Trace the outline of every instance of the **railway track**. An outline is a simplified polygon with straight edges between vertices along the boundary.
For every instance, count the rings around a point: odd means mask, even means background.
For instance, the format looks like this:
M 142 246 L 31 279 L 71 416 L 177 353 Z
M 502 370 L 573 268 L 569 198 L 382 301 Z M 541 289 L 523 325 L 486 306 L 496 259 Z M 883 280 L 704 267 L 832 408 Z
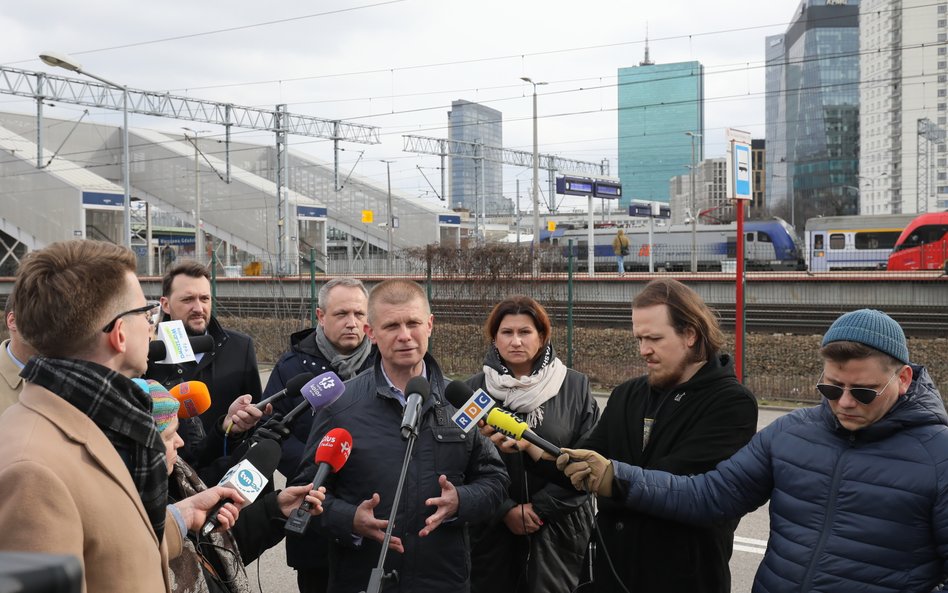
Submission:
M 839 315 L 848 310 L 836 305 L 814 306 L 800 306 L 748 304 L 745 310 L 745 327 L 747 331 L 765 333 L 823 333 Z M 231 297 L 218 299 L 218 311 L 223 315 L 258 317 L 279 317 L 304 318 L 308 316 L 308 299 L 288 298 Z M 907 307 L 887 308 L 886 312 L 899 322 L 909 337 L 935 337 L 948 336 L 948 311 L 941 307 Z M 622 327 L 630 324 L 631 314 L 629 303 L 579 302 L 573 305 L 573 319 L 576 324 L 587 326 Z M 485 303 L 460 300 L 437 300 L 432 303 L 432 310 L 439 321 L 480 323 L 485 319 L 493 303 Z M 735 325 L 735 309 L 733 304 L 711 304 L 718 313 L 723 329 L 733 329 Z M 544 303 L 556 325 L 565 323 L 568 307 L 562 303 Z

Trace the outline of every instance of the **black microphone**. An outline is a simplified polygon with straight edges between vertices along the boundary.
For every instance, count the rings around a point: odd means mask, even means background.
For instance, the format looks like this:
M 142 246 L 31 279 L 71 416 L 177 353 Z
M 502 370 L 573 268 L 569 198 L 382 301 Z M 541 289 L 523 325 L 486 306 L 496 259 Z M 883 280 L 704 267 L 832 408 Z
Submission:
M 195 354 L 208 352 L 212 350 L 214 346 L 214 338 L 207 334 L 199 336 L 188 337 L 192 350 Z M 155 362 L 163 360 L 167 357 L 167 345 L 161 340 L 154 340 L 149 343 L 148 362 Z
M 411 377 L 405 388 L 406 404 L 401 425 L 401 433 L 403 439 L 407 439 L 412 435 L 418 436 L 418 424 L 421 408 L 423 404 L 428 398 L 430 394 L 430 383 L 422 376 Z
M 220 481 L 218 485 L 233 489 L 235 493 L 234 500 L 240 500 L 245 505 L 253 503 L 269 482 L 279 462 L 282 453 L 280 445 L 274 441 L 265 439 L 252 444 L 243 459 L 230 469 Z M 205 523 L 200 532 L 202 536 L 206 536 L 220 524 L 218 513 L 223 505 L 231 501 L 227 498 L 222 498 L 209 513 Z
M 262 400 L 254 406 L 262 412 L 268 403 L 272 403 L 288 396 L 293 397 L 300 395 L 302 388 L 315 376 L 311 373 L 305 372 L 295 376 L 288 381 L 285 388 Z

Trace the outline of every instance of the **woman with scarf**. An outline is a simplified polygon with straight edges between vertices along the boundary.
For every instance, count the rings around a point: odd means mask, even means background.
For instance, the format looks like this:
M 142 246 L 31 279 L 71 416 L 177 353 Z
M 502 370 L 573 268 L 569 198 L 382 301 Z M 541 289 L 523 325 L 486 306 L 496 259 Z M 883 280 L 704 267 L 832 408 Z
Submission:
M 264 551 L 277 544 L 283 538 L 285 518 L 305 500 L 313 505 L 311 515 L 321 514 L 325 488 L 312 492 L 309 484 L 268 493 L 242 509 L 238 520 L 230 530 L 216 530 L 205 537 L 189 532 L 185 538 L 182 553 L 169 563 L 173 593 L 248 593 L 252 592 L 244 564 L 253 561 Z M 179 402 L 156 381 L 148 380 L 149 393 L 152 400 L 152 414 L 166 451 L 167 472 L 170 477 L 168 485 L 169 502 L 193 495 L 207 488 L 193 468 L 177 456 L 177 449 L 185 443 L 177 434 Z
M 494 590 L 498 583 L 522 593 L 558 592 L 569 593 L 576 587 L 593 522 L 592 499 L 588 496 L 547 482 L 541 475 L 531 472 L 533 461 L 518 449 L 515 442 L 484 426 L 481 431 L 493 440 L 501 452 L 511 480 L 507 499 L 490 522 L 471 526 L 472 552 L 472 593 L 479 593 Z M 496 304 L 483 327 L 489 344 L 482 371 L 466 381 L 473 389 L 482 388 L 501 406 L 517 414 L 541 437 L 559 446 L 568 447 L 579 442 L 591 431 L 599 416 L 598 406 L 591 394 L 588 377 L 567 367 L 556 356 L 551 341 L 551 324 L 545 309 L 531 297 L 513 295 Z

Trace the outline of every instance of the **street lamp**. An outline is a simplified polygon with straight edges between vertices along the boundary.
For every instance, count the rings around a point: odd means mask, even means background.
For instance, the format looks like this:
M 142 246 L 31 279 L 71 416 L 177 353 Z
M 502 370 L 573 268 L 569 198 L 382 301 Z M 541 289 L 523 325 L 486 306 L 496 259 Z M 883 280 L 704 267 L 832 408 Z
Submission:
M 695 185 L 696 177 L 696 165 L 695 138 L 701 138 L 703 134 L 696 132 L 688 131 L 684 133 L 691 138 L 691 157 L 692 163 L 690 172 L 692 223 L 692 248 L 691 267 L 693 274 L 698 271 L 697 245 L 696 236 L 696 227 L 698 215 L 697 210 L 696 189 Z
M 533 238 L 534 252 L 534 258 L 536 257 L 539 246 L 539 235 L 540 231 L 539 214 L 539 165 L 538 142 L 537 111 L 537 86 L 549 84 L 545 82 L 535 82 L 529 77 L 521 77 L 521 80 L 533 85 L 533 173 L 532 192 L 533 212 L 534 234 Z
M 44 52 L 39 55 L 40 59 L 49 66 L 62 68 L 94 79 L 123 92 L 123 173 L 124 195 L 124 245 L 130 249 L 131 245 L 130 181 L 129 162 L 128 117 L 128 86 L 118 84 L 83 70 L 80 64 L 73 59 L 65 55 L 52 52 Z
M 199 170 L 199 158 L 198 135 L 210 131 L 206 129 L 196 130 L 189 127 L 183 127 L 183 129 L 191 133 L 194 137 L 189 137 L 185 133 L 185 138 L 189 140 L 194 146 L 194 163 L 195 185 L 195 258 L 198 262 L 203 263 L 205 250 L 203 229 L 201 223 L 201 194 Z
M 388 252 L 387 255 L 387 262 L 388 274 L 392 274 L 393 257 L 392 259 L 393 239 L 393 223 L 394 219 L 392 209 L 391 179 L 390 172 L 390 164 L 394 162 L 390 160 L 380 160 L 386 164 L 388 189 L 387 198 L 387 221 L 386 223 Z

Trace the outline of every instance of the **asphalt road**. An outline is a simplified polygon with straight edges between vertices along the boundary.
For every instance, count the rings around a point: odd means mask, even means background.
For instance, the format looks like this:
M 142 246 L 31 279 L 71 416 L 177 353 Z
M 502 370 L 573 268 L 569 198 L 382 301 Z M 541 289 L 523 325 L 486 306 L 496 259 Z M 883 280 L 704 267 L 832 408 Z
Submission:
M 750 593 L 754 576 L 763 556 L 769 530 L 768 505 L 764 506 L 743 518 L 736 532 L 734 550 L 730 564 L 732 575 L 732 593 Z M 285 547 L 282 543 L 264 553 L 258 561 L 250 565 L 247 570 L 252 586 L 252 590 L 262 593 L 295 593 L 297 589 L 294 571 L 285 565 Z M 758 430 L 786 412 L 782 410 L 761 409 L 759 415 Z M 283 486 L 284 479 L 277 473 L 276 480 L 278 489 Z M 261 377 L 264 386 L 270 372 L 261 372 Z M 605 407 L 607 398 L 598 398 L 601 407 Z

